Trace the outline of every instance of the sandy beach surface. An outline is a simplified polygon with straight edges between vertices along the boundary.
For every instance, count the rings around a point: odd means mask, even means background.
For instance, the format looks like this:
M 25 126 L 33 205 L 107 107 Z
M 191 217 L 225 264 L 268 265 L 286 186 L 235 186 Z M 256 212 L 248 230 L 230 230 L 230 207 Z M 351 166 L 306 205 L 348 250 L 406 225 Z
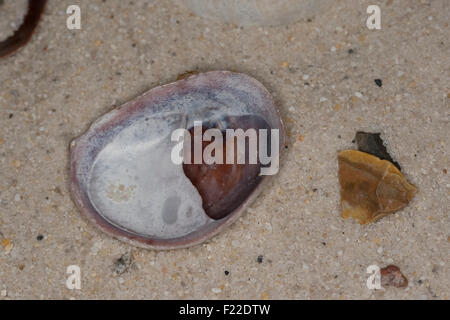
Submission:
M 450 294 L 449 254 L 450 242 L 449 204 L 450 180 L 449 138 L 450 134 L 450 3 L 446 0 L 379 0 L 382 17 L 382 30 L 369 30 L 366 26 L 368 1 L 338 0 L 315 18 L 277 27 L 241 27 L 202 18 L 170 1 L 50 0 L 42 20 L 31 41 L 17 54 L 0 60 L 0 299 L 394 299 L 448 299 Z M 69 143 L 101 115 L 153 87 L 175 81 L 178 74 L 190 71 L 228 70 L 246 73 L 262 82 L 273 95 L 286 126 L 287 140 L 279 173 L 236 223 L 204 244 L 192 248 L 169 251 L 153 251 L 132 247 L 101 232 L 81 216 L 71 200 L 68 188 Z M 352 141 L 357 130 L 380 132 L 393 158 L 399 162 L 407 179 L 419 189 L 408 208 L 366 226 L 341 217 L 337 160 L 337 151 L 357 148 Z M 391 264 L 398 266 L 409 281 L 407 288 L 388 287 L 383 290 L 370 290 L 366 284 L 370 264 L 384 267 Z M 4 0 L 0 8 L 0 39 L 5 39 L 20 25 L 27 1 Z M 68 30 L 66 9 L 71 3 L 81 6 L 82 30 Z M 70 290 L 66 285 L 69 265 L 79 265 L 81 273 L 81 289 Z M 374 80 L 382 80 L 381 88 Z

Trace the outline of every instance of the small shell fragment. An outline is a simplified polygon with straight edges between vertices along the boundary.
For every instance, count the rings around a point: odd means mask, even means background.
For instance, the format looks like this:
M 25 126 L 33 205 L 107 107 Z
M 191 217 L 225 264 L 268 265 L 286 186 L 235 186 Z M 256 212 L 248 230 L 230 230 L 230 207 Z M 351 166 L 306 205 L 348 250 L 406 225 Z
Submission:
M 408 286 L 408 279 L 403 275 L 398 267 L 394 265 L 388 265 L 387 267 L 383 268 L 380 270 L 381 278 L 381 285 L 384 287 L 393 286 L 399 288 L 404 288 Z
M 345 150 L 338 153 L 339 175 L 339 180 L 341 188 L 341 195 L 342 215 L 344 219 L 351 217 L 356 220 L 361 224 L 367 224 L 376 221 L 389 214 L 397 211 L 407 206 L 414 196 L 416 192 L 416 188 L 408 182 L 401 172 L 390 162 L 386 160 L 382 160 L 372 155 L 362 152 L 354 150 Z
M 15 53 L 27 43 L 31 38 L 33 34 L 37 27 L 46 6 L 47 0 L 28 0 L 28 9 L 23 22 L 21 26 L 15 31 L 13 35 L 2 41 L 0 41 L 0 58 L 9 56 Z

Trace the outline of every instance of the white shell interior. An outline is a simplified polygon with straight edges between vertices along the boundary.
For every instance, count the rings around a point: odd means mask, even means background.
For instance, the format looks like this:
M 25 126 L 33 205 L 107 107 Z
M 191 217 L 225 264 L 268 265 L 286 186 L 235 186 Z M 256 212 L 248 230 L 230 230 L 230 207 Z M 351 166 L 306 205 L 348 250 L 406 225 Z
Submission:
M 210 219 L 203 210 L 201 197 L 195 188 L 185 176 L 181 165 L 175 165 L 170 158 L 172 145 L 168 143 L 172 130 L 181 127 L 182 115 L 173 113 L 170 117 L 164 117 L 160 115 L 139 119 L 129 126 L 123 129 L 97 156 L 90 172 L 88 194 L 96 210 L 111 222 L 136 233 L 150 235 L 160 238 L 172 238 L 188 234 L 196 230 L 200 226 L 206 224 Z

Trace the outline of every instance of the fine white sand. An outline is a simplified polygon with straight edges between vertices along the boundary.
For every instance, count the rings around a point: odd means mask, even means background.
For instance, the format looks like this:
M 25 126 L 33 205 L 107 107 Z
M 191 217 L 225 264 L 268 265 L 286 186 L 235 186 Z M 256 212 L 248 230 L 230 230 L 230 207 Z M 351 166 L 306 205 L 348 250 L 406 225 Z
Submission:
M 73 0 L 51 1 L 32 41 L 17 54 L 0 61 L 0 299 L 41 298 L 63 298 L 234 299 L 238 298 L 301 299 L 403 298 L 448 299 L 450 294 L 449 263 L 449 224 L 450 166 L 448 140 L 450 133 L 450 55 L 449 30 L 450 4 L 448 0 L 381 1 L 382 30 L 369 30 L 366 26 L 366 5 L 364 1 L 338 0 L 327 10 L 313 19 L 279 27 L 238 27 L 200 18 L 169 1 L 143 1 L 81 0 L 82 30 L 67 30 L 66 9 Z M 262 82 L 274 96 L 285 123 L 288 135 L 281 170 L 249 209 L 234 225 L 203 245 L 183 250 L 158 252 L 131 247 L 102 233 L 82 218 L 70 198 L 68 190 L 68 146 L 71 139 L 83 133 L 97 117 L 152 87 L 174 81 L 179 74 L 191 70 L 231 70 L 247 73 Z M 407 208 L 376 223 L 364 226 L 341 218 L 336 156 L 339 150 L 356 147 L 352 142 L 356 130 L 380 132 L 393 158 L 399 162 L 405 175 L 420 190 Z M 407 289 L 387 288 L 383 291 L 368 290 L 366 268 L 374 264 L 381 266 L 396 264 L 410 281 Z M 69 290 L 66 286 L 68 265 L 79 265 L 81 270 L 81 290 Z M 22 19 L 11 14 L 8 23 L 0 20 L 0 36 L 6 37 Z M 21 1 L 6 0 L 0 11 L 21 12 Z M 116 260 L 129 251 L 132 257 L 129 268 L 118 268 Z M 379 78 L 384 82 L 380 89 L 373 80 Z

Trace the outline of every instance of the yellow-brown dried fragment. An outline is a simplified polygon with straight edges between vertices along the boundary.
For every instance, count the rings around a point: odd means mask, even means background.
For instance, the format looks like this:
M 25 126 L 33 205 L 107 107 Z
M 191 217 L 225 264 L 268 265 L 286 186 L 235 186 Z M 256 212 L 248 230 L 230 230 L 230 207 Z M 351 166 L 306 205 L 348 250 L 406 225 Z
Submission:
M 345 150 L 338 153 L 339 175 L 339 180 L 341 188 L 341 195 L 342 215 L 344 219 L 351 217 L 356 220 L 361 224 L 367 224 L 375 221 L 391 213 L 393 213 L 407 206 L 414 196 L 416 192 L 416 188 L 408 182 L 400 171 L 390 162 L 386 160 L 382 160 L 372 155 L 362 152 L 354 150 Z

